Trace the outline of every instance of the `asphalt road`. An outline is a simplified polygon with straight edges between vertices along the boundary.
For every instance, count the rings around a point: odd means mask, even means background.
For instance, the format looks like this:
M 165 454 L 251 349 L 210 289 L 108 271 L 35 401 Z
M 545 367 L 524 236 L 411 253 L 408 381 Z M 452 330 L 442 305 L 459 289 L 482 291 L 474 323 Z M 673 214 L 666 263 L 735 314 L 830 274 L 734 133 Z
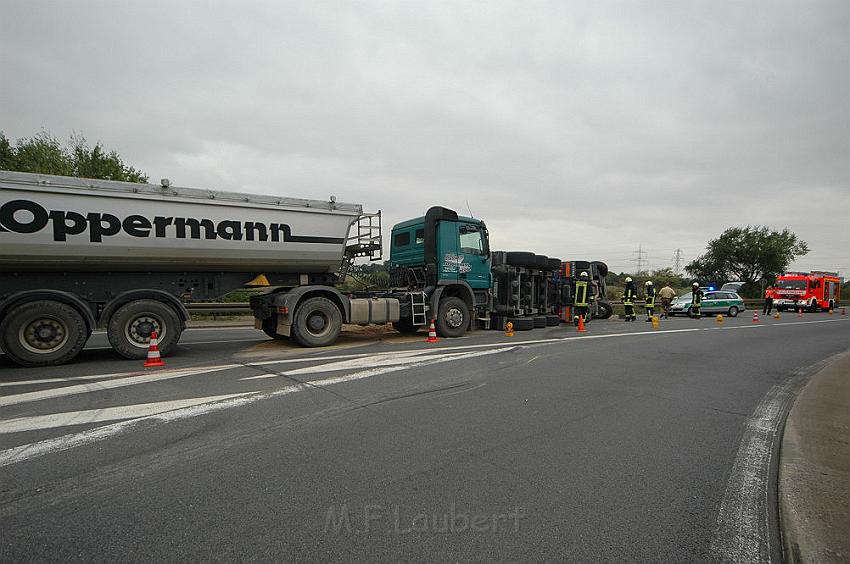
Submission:
M 644 322 L 594 321 L 583 336 L 568 326 L 515 334 L 513 338 L 489 331 L 428 346 L 422 336 L 373 339 L 351 335 L 332 349 L 306 351 L 260 337 L 251 329 L 189 331 L 165 370 L 141 372 L 138 362 L 118 360 L 94 340 L 77 364 L 49 369 L 20 369 L 0 360 L 0 560 L 462 560 L 775 560 L 778 556 L 772 485 L 776 440 L 794 393 L 819 362 L 849 347 L 850 318 L 823 313 L 751 323 L 749 318 L 663 321 L 658 331 Z

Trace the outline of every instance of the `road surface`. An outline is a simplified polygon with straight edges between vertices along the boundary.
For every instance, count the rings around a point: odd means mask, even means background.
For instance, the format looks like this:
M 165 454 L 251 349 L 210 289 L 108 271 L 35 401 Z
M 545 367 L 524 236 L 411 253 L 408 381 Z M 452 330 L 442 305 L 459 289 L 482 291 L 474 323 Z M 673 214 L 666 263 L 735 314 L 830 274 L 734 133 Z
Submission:
M 250 329 L 190 330 L 164 370 L 142 371 L 139 362 L 119 360 L 95 340 L 76 364 L 48 369 L 22 369 L 0 360 L 0 560 L 441 560 L 777 560 L 779 555 L 774 496 L 775 450 L 785 412 L 809 373 L 850 344 L 849 318 L 824 313 L 751 323 L 750 318 L 663 321 L 658 331 L 644 322 L 594 321 L 583 336 L 566 326 L 518 333 L 475 332 L 468 337 L 426 344 L 423 336 L 372 339 L 351 337 L 332 349 L 306 350 L 269 340 Z

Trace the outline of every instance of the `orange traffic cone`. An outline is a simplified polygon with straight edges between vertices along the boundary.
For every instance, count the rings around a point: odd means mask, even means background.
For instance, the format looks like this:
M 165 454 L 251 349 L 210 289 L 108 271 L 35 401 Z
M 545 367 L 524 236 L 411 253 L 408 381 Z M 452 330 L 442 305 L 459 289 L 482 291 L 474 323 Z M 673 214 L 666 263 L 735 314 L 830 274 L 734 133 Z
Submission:
M 509 321 L 508 321 L 505 326 L 505 335 L 508 337 L 512 337 L 514 336 L 514 332 L 513 323 Z
M 757 312 L 754 312 L 753 315 L 752 322 L 753 324 L 757 324 L 760 323 L 760 320 Z
M 162 359 L 158 347 L 158 336 L 156 331 L 153 331 L 150 336 L 150 340 L 149 349 L 147 353 L 147 358 L 144 367 L 157 367 L 166 366 Z
M 433 318 L 430 324 L 428 336 L 425 342 L 432 343 L 439 341 L 436 334 L 435 325 L 435 321 Z
M 801 306 L 799 309 L 798 307 L 798 317 L 801 318 L 803 317 L 803 310 Z
M 579 320 L 577 330 L 577 332 L 586 332 L 585 324 L 584 321 L 584 317 L 583 315 L 579 315 Z

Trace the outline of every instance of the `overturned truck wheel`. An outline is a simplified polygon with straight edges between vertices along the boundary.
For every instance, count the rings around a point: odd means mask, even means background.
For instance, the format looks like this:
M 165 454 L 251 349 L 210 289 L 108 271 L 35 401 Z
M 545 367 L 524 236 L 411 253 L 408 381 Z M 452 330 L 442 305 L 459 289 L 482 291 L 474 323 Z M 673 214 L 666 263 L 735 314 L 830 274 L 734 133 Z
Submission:
M 0 335 L 3 350 L 11 360 L 22 366 L 33 367 L 63 364 L 74 358 L 82 349 L 89 335 L 87 324 L 77 310 L 67 304 L 50 300 L 41 300 L 22 304 L 10 310 L 0 326 Z

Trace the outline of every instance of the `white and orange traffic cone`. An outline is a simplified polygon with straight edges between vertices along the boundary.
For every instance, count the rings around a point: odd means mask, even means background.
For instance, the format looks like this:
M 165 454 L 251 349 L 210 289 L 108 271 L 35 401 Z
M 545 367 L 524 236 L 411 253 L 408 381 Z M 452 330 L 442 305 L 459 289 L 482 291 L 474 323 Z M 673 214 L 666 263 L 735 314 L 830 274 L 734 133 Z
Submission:
M 425 342 L 432 343 L 439 342 L 436 333 L 435 325 L 435 321 L 436 320 L 432 319 L 430 324 L 428 336 Z
M 798 318 L 802 318 L 803 316 L 803 310 L 801 306 L 799 309 L 798 307 Z
M 753 313 L 752 323 L 755 324 L 756 324 L 760 323 L 760 319 L 758 313 L 756 312 Z
M 159 367 L 166 366 L 162 359 L 158 347 L 158 336 L 156 331 L 153 331 L 150 336 L 150 342 L 146 360 L 144 367 Z

